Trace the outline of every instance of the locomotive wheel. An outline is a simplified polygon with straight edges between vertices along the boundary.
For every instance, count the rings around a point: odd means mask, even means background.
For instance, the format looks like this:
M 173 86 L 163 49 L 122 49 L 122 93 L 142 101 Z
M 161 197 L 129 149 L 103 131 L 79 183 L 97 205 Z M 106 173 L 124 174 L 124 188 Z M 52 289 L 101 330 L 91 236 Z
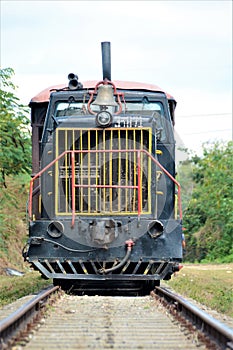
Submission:
M 53 282 L 54 286 L 58 286 L 63 290 L 66 292 L 68 292 L 72 290 L 73 286 L 73 284 L 74 284 L 72 280 L 58 279 L 53 279 Z
M 144 296 L 150 294 L 150 292 L 154 290 L 156 286 L 160 286 L 160 280 L 152 281 L 148 280 L 150 281 L 143 281 L 141 287 L 142 287 L 141 289 L 140 296 Z

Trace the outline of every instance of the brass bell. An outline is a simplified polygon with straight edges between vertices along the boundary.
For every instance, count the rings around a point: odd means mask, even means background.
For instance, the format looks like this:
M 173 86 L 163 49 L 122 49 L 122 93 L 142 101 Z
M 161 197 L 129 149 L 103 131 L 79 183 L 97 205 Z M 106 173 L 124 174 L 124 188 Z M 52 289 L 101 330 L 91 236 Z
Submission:
M 113 92 L 113 88 L 109 85 L 103 85 L 99 86 L 96 98 L 94 102 L 93 101 L 93 105 L 106 106 L 118 106 L 114 98 Z

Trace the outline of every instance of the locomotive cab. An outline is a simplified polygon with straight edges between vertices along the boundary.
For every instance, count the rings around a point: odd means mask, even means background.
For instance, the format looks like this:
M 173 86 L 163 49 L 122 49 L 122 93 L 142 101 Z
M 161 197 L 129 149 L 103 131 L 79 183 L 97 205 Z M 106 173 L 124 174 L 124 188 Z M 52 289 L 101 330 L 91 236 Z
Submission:
M 152 85 L 118 81 L 111 81 L 110 69 L 105 67 L 110 61 L 109 43 L 102 43 L 103 71 L 103 80 L 99 82 L 85 82 L 81 84 L 76 75 L 70 73 L 68 86 L 55 87 L 51 90 L 46 90 L 31 100 L 33 137 L 33 176 L 30 184 L 29 207 L 29 238 L 28 245 L 24 252 L 24 257 L 28 261 L 47 278 L 53 278 L 55 283 L 78 286 L 81 290 L 84 282 L 95 285 L 101 282 L 105 285 L 136 283 L 140 286 L 159 284 L 160 279 L 169 279 L 173 272 L 179 270 L 179 263 L 182 259 L 182 242 L 180 186 L 175 177 L 175 144 L 173 131 L 175 100 L 159 88 Z

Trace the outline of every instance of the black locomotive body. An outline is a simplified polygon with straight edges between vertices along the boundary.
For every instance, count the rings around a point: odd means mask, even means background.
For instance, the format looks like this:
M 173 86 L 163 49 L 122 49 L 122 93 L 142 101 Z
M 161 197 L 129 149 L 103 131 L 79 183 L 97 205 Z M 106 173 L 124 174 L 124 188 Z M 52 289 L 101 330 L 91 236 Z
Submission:
M 53 278 L 56 284 L 75 284 L 81 286 L 85 283 L 96 284 L 100 282 L 118 286 L 134 283 L 140 286 L 159 284 L 160 279 L 168 279 L 177 270 L 182 259 L 182 240 L 180 187 L 175 178 L 175 145 L 173 129 L 176 100 L 153 85 L 116 81 L 112 82 L 110 76 L 108 43 L 103 43 L 103 80 L 99 82 L 90 82 L 80 83 L 74 74 L 69 75 L 69 87 L 62 86 L 46 90 L 31 100 L 30 105 L 32 114 L 33 168 L 28 207 L 29 215 L 29 239 L 27 247 L 23 253 L 26 260 L 46 278 Z

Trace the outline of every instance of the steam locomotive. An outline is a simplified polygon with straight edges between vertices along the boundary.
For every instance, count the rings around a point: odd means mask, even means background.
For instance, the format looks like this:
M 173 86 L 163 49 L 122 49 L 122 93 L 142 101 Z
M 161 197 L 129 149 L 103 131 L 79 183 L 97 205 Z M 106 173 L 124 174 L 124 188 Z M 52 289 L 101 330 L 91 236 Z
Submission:
M 32 133 L 32 175 L 28 205 L 29 227 L 29 240 L 23 251 L 24 259 L 28 262 L 46 278 L 52 278 L 54 283 L 66 288 L 95 288 L 100 285 L 104 288 L 114 289 L 119 288 L 146 291 L 159 284 L 162 279 L 170 279 L 172 274 L 179 270 L 182 259 L 182 215 L 180 185 L 175 178 L 174 112 L 176 105 L 175 99 L 155 85 L 111 80 L 111 54 L 109 42 L 102 42 L 102 53 L 103 80 L 79 82 L 77 75 L 72 73 L 68 75 L 68 84 L 51 87 L 41 92 L 30 101 Z

